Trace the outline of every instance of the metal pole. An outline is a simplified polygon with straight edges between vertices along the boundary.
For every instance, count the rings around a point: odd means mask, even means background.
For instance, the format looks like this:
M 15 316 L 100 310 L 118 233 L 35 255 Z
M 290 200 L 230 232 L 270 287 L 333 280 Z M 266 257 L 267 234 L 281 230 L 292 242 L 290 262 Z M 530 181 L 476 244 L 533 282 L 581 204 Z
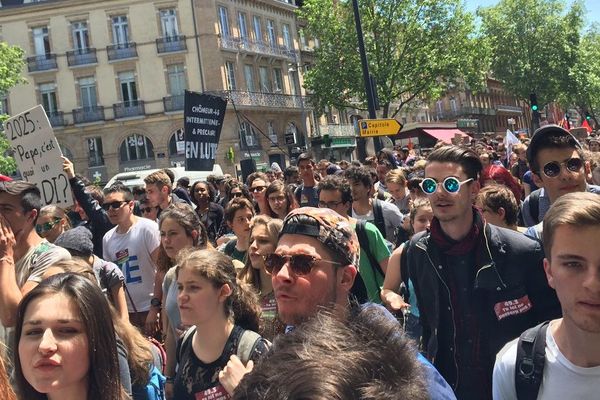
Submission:
M 376 119 L 376 114 L 375 103 L 368 66 L 367 56 L 366 55 L 359 9 L 358 4 L 358 0 L 352 0 L 358 43 L 364 82 L 367 99 L 369 115 L 369 119 Z M 366 152 L 366 147 L 365 138 L 358 138 L 357 143 L 357 150 L 360 161 L 364 161 L 367 155 Z M 374 141 L 378 143 L 378 140 Z

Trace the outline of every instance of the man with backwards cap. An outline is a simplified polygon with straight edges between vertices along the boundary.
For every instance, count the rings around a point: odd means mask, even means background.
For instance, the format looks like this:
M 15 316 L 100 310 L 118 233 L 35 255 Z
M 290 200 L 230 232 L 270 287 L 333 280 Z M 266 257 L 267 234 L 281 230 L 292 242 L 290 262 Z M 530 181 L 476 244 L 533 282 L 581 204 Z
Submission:
M 316 315 L 319 309 L 328 309 L 341 318 L 345 317 L 350 307 L 382 307 L 378 305 L 370 304 L 360 306 L 353 302 L 349 294 L 357 276 L 359 261 L 359 241 L 349 221 L 331 209 L 306 207 L 294 210 L 286 217 L 275 252 L 264 259 L 267 270 L 271 274 L 273 287 L 277 302 L 279 318 L 290 327 L 298 325 Z M 431 364 L 419 355 L 427 382 L 429 393 L 432 399 L 454 399 L 455 397 L 448 385 Z M 395 318 L 389 313 L 389 318 Z
M 542 221 L 551 204 L 564 194 L 575 192 L 585 192 L 600 193 L 600 186 L 586 184 L 586 176 L 589 171 L 581 145 L 570 132 L 557 125 L 547 125 L 535 131 L 527 150 L 527 158 L 535 185 L 541 188 L 533 192 L 524 200 L 521 210 L 523 221 L 526 226 L 534 226 Z

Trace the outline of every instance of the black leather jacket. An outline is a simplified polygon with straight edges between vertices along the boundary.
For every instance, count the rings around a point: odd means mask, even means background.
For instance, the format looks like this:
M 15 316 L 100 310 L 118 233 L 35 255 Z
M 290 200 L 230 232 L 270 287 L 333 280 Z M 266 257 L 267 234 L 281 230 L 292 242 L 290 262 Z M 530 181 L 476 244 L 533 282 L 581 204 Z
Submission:
M 479 326 L 487 342 L 483 347 L 490 353 L 481 355 L 485 361 L 485 369 L 489 365 L 493 368 L 495 356 L 505 343 L 517 337 L 525 330 L 542 321 L 559 317 L 561 310 L 555 291 L 549 287 L 543 268 L 544 253 L 540 243 L 520 233 L 486 224 L 481 235 L 482 245 L 475 247 L 481 249 L 476 259 L 480 260 L 477 266 L 471 300 L 477 305 L 477 318 Z M 414 236 L 409 245 L 407 256 L 410 278 L 414 285 L 419 307 L 420 317 L 423 328 L 423 343 L 425 354 L 440 371 L 455 391 L 461 380 L 469 377 L 460 377 L 456 352 L 456 326 L 440 326 L 440 321 L 454 321 L 450 289 L 444 278 L 444 257 L 430 238 L 429 231 Z M 455 361 L 450 365 L 437 365 L 436 361 L 441 352 L 446 352 L 442 358 Z

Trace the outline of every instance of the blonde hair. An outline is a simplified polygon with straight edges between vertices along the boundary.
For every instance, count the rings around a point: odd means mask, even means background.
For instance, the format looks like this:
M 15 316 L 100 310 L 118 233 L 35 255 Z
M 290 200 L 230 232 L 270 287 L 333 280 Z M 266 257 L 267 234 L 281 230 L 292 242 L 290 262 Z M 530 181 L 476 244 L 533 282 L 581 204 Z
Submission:
M 404 172 L 402 169 L 398 168 L 399 169 L 394 169 L 389 171 L 386 175 L 385 180 L 386 183 L 391 183 L 398 184 L 402 186 L 406 186 L 407 180 Z
M 66 213 L 63 209 L 57 206 L 53 205 L 46 205 L 41 208 L 39 215 L 40 217 L 45 216 L 49 216 L 55 219 L 60 219 L 64 224 L 64 231 L 68 230 L 72 228 L 69 218 Z
M 0 398 L 6 400 L 16 400 L 16 396 L 9 381 L 9 379 L 6 370 L 4 359 L 2 354 L 0 354 Z
M 263 215 L 259 215 L 254 217 L 251 224 L 250 231 L 249 240 L 251 240 L 254 230 L 257 226 L 261 225 L 266 227 L 270 243 L 277 245 L 278 237 L 283 225 L 283 221 L 279 219 L 273 218 Z M 260 291 L 260 271 L 252 267 L 251 261 L 249 257 L 246 257 L 246 261 L 243 269 L 238 273 L 238 277 L 241 281 L 251 285 L 256 289 Z

